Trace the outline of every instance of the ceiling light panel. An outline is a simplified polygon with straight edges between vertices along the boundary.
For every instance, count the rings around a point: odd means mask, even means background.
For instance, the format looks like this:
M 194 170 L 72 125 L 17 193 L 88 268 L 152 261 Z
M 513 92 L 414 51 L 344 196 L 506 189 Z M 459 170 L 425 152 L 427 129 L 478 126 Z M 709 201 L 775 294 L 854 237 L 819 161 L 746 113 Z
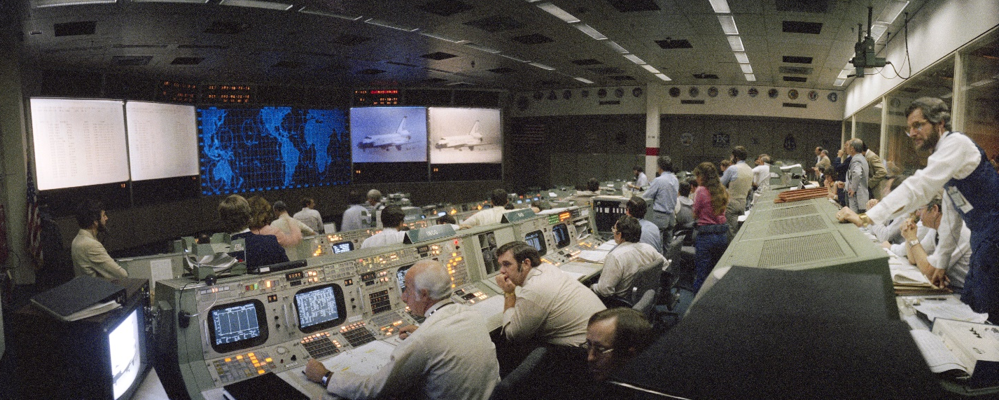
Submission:
M 574 79 L 580 82 L 587 84 L 593 84 L 594 82 L 584 78 L 580 77 L 575 77 Z
M 595 29 L 588 25 L 583 23 L 572 24 L 572 26 L 578 29 L 587 35 L 596 40 L 608 40 L 607 36 L 604 35 Z
M 555 70 L 555 68 L 553 67 L 542 64 L 535 62 L 530 62 L 529 65 L 546 70 L 551 71 Z
M 897 19 L 897 18 L 904 10 L 909 3 L 909 1 L 904 1 L 894 0 L 889 2 L 876 21 L 884 23 L 889 25 Z
M 749 61 L 747 53 L 743 52 L 734 52 L 736 58 L 738 62 L 742 64 L 749 63 Z
M 648 71 L 654 74 L 659 74 L 660 72 L 659 70 L 654 67 L 650 65 L 646 64 L 641 66 L 646 69 Z
M 845 79 L 838 79 L 834 81 L 834 86 L 843 86 L 845 82 Z
M 646 62 L 637 56 L 633 54 L 627 54 L 623 56 L 630 61 L 634 63 L 639 65 L 643 65 L 647 64 Z
M 254 0 L 221 0 L 220 5 L 233 6 L 240 7 L 255 8 L 284 11 L 291 9 L 294 5 L 290 4 Z
M 109 4 L 116 3 L 118 0 L 32 0 L 31 4 L 33 8 L 39 8 L 63 6 L 85 5 L 104 4 Z
M 206 4 L 210 0 L 131 0 L 131 2 L 136 3 L 169 3 L 190 4 Z
M 754 74 L 745 74 L 745 77 L 747 81 L 751 82 L 755 82 L 756 80 L 756 78 Z
M 733 52 L 745 52 L 745 50 L 741 37 L 737 36 L 728 36 L 727 38 L 729 42 L 731 48 Z
M 753 72 L 752 66 L 749 64 L 740 64 L 740 68 L 741 68 L 744 74 L 752 74 Z
M 720 14 L 727 14 L 732 13 L 726 0 L 709 0 L 710 3 L 715 13 Z
M 355 21 L 362 19 L 364 17 L 361 15 L 347 15 L 335 13 L 319 10 L 314 10 L 306 8 L 302 8 L 299 12 L 306 14 L 342 19 L 346 20 Z M 133 2 L 138 1 L 175 1 L 179 2 L 186 1 L 195 1 L 193 0 L 132 0 Z M 206 3 L 208 0 L 196 0 L 202 3 Z
M 466 43 L 465 46 L 481 51 L 492 54 L 497 54 L 501 53 L 501 51 L 472 43 Z
M 500 54 L 500 56 L 507 58 L 511 60 L 523 63 L 528 63 L 531 61 L 523 59 L 510 55 L 504 54 Z
M 662 73 L 654 75 L 656 76 L 656 77 L 664 81 L 671 81 L 671 78 L 670 78 L 664 74 L 660 74 Z
M 616 43 L 616 42 L 607 40 L 609 41 L 604 42 L 610 47 L 616 51 L 622 54 L 626 54 L 630 53 L 629 51 Z
M 462 44 L 469 42 L 466 40 L 460 40 L 448 38 L 440 35 L 424 32 L 420 32 L 421 35 L 440 40 L 456 44 Z
M 543 10 L 567 23 L 577 23 L 581 20 L 562 9 L 549 2 L 543 2 L 536 5 Z
M 384 21 L 373 18 L 369 18 L 363 22 L 373 25 L 396 30 L 407 32 L 414 32 L 420 29 L 419 28 L 415 28 Z
M 730 15 L 719 15 L 718 19 L 722 27 L 723 31 L 726 35 L 738 35 L 739 33 L 737 26 L 734 19 L 734 16 Z

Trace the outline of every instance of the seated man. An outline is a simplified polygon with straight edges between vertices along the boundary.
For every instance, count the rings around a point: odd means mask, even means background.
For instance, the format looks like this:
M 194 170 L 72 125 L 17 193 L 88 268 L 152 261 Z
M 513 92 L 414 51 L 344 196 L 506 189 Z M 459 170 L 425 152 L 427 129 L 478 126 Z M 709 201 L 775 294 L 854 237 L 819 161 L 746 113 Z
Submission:
M 636 218 L 626 215 L 620 217 L 612 229 L 615 241 L 618 245 L 607 254 L 599 280 L 590 287 L 601 298 L 619 297 L 630 300 L 632 285 L 640 273 L 640 269 L 663 259 L 663 255 L 651 246 L 645 243 L 638 243 L 642 236 L 642 228 Z
M 585 185 L 585 190 L 577 190 L 574 196 L 569 198 L 568 200 L 573 201 L 578 206 L 591 205 L 593 197 L 600 195 L 600 182 L 595 178 L 590 178 Z
M 108 279 L 128 277 L 127 272 L 112 259 L 102 244 L 97 238 L 98 233 L 103 234 L 107 232 L 106 223 L 108 218 L 102 204 L 98 200 L 86 199 L 77 206 L 76 217 L 80 229 L 71 246 L 71 256 L 74 267 L 75 276 L 86 275 Z
M 234 240 L 242 238 L 245 242 L 245 260 L 247 267 L 261 266 L 290 261 L 284 249 L 278 242 L 274 235 L 264 235 L 252 233 L 249 228 L 250 221 L 253 217 L 249 203 L 246 199 L 238 195 L 230 195 L 217 207 L 224 232 L 230 233 L 230 238 Z
M 935 251 L 938 240 L 937 235 L 927 235 L 920 241 L 917 235 L 917 228 L 911 221 L 907 221 L 901 231 L 905 241 L 905 246 L 909 262 L 917 266 L 923 274 L 929 278 L 932 284 L 939 287 L 948 286 L 960 295 L 964 285 L 964 281 L 970 267 L 971 253 L 970 243 L 971 231 L 966 225 L 962 227 L 956 247 L 950 255 L 939 255 Z M 935 230 L 939 228 L 942 220 L 941 205 L 941 198 L 938 196 L 931 200 L 922 213 L 922 222 L 928 228 Z M 935 250 L 928 250 L 931 246 Z
M 508 202 L 508 194 L 504 189 L 496 188 L 490 194 L 490 200 L 492 204 L 492 208 L 481 210 L 460 223 L 460 227 L 464 229 L 480 226 L 499 224 L 502 219 L 502 215 L 508 211 L 504 208 Z
M 502 245 L 495 253 L 500 265 L 500 273 L 496 277 L 496 283 L 504 292 L 504 309 L 502 323 L 502 335 L 513 343 L 535 340 L 555 345 L 578 346 L 585 342 L 587 320 L 595 313 L 606 308 L 599 298 L 582 284 L 553 265 L 546 263 L 542 264 L 538 250 L 522 241 L 515 241 Z
M 424 260 L 415 264 L 406 272 L 402 297 L 412 314 L 427 316 L 420 327 L 408 326 L 400 330 L 400 338 L 405 340 L 393 350 L 389 362 L 373 375 L 359 376 L 350 372 L 331 372 L 315 359 L 309 360 L 305 372 L 308 379 L 322 384 L 329 392 L 348 399 L 392 398 L 429 399 L 487 399 L 500 379 L 495 346 L 491 340 L 481 313 L 450 301 L 451 289 L 450 275 L 438 261 Z M 405 393 L 411 388 L 417 390 L 419 394 Z
M 696 220 L 694 216 L 693 207 L 693 200 L 689 197 L 696 185 L 695 181 L 692 186 L 691 179 L 680 181 L 679 186 L 678 197 L 675 211 L 676 221 L 675 231 L 679 232 L 683 231 L 692 234 L 696 224 Z
M 612 308 L 594 314 L 589 320 L 586 333 L 586 342 L 582 345 L 588 351 L 587 362 L 591 378 L 598 383 L 606 380 L 610 374 L 619 369 L 632 358 L 637 355 L 657 339 L 651 325 L 640 312 L 630 308 Z
M 400 206 L 389 206 L 382 210 L 381 216 L 384 227 L 382 231 L 364 240 L 361 246 L 361 249 L 391 245 L 398 244 L 402 244 L 405 238 L 405 232 L 403 231 L 405 215 Z
M 641 237 L 639 242 L 647 244 L 651 246 L 660 253 L 664 253 L 664 248 L 658 226 L 650 221 L 644 219 L 647 212 L 647 202 L 642 198 L 638 196 L 632 196 L 626 204 L 626 215 L 637 219 L 641 227 Z

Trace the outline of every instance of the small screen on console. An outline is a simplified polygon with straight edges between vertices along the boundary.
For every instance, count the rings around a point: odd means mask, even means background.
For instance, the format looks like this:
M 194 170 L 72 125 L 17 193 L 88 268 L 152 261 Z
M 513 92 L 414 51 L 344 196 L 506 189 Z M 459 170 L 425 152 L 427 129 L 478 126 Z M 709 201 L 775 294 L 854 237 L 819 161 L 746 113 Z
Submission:
M 338 254 L 348 252 L 354 250 L 354 246 L 353 242 L 349 241 L 343 241 L 345 242 L 336 243 L 331 245 L 332 250 L 334 254 Z
M 307 333 L 331 327 L 343 323 L 346 319 L 346 311 L 342 289 L 337 284 L 330 284 L 301 290 L 295 294 L 294 301 L 300 331 Z
M 538 250 L 539 254 L 543 257 L 546 253 L 546 245 L 544 237 L 542 231 L 538 230 L 527 234 L 525 237 L 525 242 L 533 247 Z
M 265 309 L 262 303 L 256 299 L 213 307 L 208 314 L 208 322 L 212 347 L 216 352 L 223 353 L 263 344 L 268 338 Z
M 557 248 L 561 249 L 567 246 L 571 243 L 571 239 L 567 226 L 564 224 L 559 224 L 552 227 L 552 231 L 554 239 L 556 243 Z
M 402 267 L 397 270 L 396 273 L 400 294 L 405 290 L 405 276 L 407 272 L 412 265 Z

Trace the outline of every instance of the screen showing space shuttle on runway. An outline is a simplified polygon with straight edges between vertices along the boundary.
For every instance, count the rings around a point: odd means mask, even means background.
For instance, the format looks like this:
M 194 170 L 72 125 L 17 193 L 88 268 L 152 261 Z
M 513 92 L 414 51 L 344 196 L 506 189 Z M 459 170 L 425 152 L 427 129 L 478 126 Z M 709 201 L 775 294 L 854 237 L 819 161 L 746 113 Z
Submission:
M 439 164 L 502 163 L 502 140 L 500 109 L 457 108 L 450 108 L 430 107 L 429 112 L 430 164 Z
M 350 126 L 352 150 L 352 159 L 355 163 L 427 162 L 427 120 L 425 107 L 362 107 L 350 109 Z

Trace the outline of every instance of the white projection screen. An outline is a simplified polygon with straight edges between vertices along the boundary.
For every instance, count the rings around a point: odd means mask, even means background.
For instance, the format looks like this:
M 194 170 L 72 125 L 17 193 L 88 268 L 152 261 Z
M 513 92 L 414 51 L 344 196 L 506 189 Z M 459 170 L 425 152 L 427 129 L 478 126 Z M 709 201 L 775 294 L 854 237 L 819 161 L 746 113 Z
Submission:
M 39 190 L 48 190 L 128 181 L 130 177 L 124 119 L 123 102 L 118 100 L 98 100 L 30 98 L 33 144 L 35 159 L 37 186 Z
M 430 164 L 502 163 L 502 139 L 500 109 L 454 108 L 429 107 Z
M 160 103 L 128 101 L 125 105 L 128 134 L 128 144 L 131 179 L 135 181 L 199 175 L 199 160 L 196 110 L 193 105 L 180 105 Z

